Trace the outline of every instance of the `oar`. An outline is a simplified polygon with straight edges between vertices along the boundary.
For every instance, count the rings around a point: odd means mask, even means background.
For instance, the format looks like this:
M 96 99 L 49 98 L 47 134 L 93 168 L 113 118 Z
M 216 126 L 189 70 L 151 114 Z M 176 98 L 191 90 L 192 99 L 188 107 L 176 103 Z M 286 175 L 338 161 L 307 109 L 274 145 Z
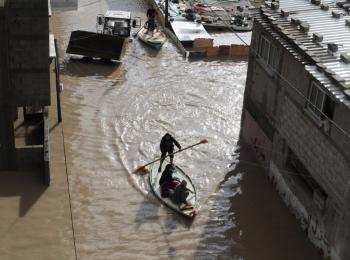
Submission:
M 135 38 L 143 27 L 146 25 L 147 21 L 142 25 L 144 26 L 141 26 L 139 30 L 131 35 Z
M 133 173 L 142 172 L 143 174 L 147 174 L 149 172 L 147 168 L 146 168 L 147 166 L 152 164 L 156 162 L 161 160 L 163 158 L 159 158 L 155 160 L 137 168 Z M 199 142 L 195 144 L 189 146 L 177 151 L 167 155 L 164 158 L 168 157 L 175 154 L 191 148 L 200 144 L 204 144 L 208 143 L 208 140 L 204 139 Z

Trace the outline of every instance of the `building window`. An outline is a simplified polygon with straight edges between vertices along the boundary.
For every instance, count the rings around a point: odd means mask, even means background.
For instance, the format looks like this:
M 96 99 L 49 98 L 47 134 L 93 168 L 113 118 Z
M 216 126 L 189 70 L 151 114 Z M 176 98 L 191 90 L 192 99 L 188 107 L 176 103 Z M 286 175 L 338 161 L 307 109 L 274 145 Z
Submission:
M 327 118 L 332 120 L 334 112 L 334 107 L 335 103 L 331 99 L 322 89 L 316 82 L 312 82 L 311 85 L 309 93 L 309 101 L 307 105 L 307 107 L 319 120 L 323 120 Z
M 270 43 L 268 39 L 266 39 L 263 35 L 260 40 L 260 44 L 259 53 L 260 57 L 265 61 L 266 64 L 268 61 L 269 55 L 269 51 L 270 47 L 269 49 Z
M 279 59 L 278 50 L 276 46 L 272 44 L 271 43 L 270 47 L 268 64 L 273 68 L 276 69 L 278 68 L 278 63 Z
M 260 44 L 258 53 L 261 60 L 271 68 L 276 69 L 278 68 L 279 56 L 278 50 L 276 46 L 268 40 L 265 36 L 261 36 L 260 40 Z
M 316 206 L 321 210 L 323 210 L 328 196 L 324 189 L 320 186 L 303 164 L 290 148 L 288 148 L 286 163 L 286 168 L 290 173 L 292 178 L 297 186 L 302 189 L 309 198 L 309 199 L 313 201 Z

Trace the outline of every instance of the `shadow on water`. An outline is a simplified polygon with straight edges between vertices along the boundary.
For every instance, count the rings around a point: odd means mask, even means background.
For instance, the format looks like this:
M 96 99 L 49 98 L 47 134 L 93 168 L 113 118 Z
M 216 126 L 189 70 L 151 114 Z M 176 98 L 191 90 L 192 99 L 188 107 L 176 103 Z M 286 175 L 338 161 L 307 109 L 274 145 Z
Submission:
M 94 59 L 86 57 L 80 58 L 70 57 L 69 59 L 65 59 L 65 62 L 61 66 L 61 70 L 63 74 L 76 77 L 99 76 L 106 77 L 116 72 L 120 68 L 122 63 L 108 60 Z
M 161 230 L 162 236 L 168 250 L 168 259 L 174 259 L 175 253 L 175 249 L 171 245 L 169 241 L 168 236 L 173 230 L 173 222 L 170 223 L 172 225 L 168 225 L 169 223 L 167 223 L 163 226 L 161 222 L 161 218 L 159 217 L 161 204 L 157 200 L 152 194 L 148 193 L 144 200 L 141 204 L 136 216 L 134 223 L 136 223 L 135 229 L 138 231 L 141 225 L 146 225 L 150 226 L 150 224 L 154 224 L 157 228 L 157 229 Z M 169 230 L 169 226 L 171 229 Z
M 141 204 L 136 215 L 135 221 L 133 222 L 137 225 L 135 225 L 135 229 L 137 230 L 139 229 L 141 225 L 159 223 L 159 210 L 160 206 L 155 199 L 149 192 Z
M 233 161 L 234 169 L 226 174 L 224 180 L 213 197 L 207 223 L 201 236 L 195 259 L 230 259 L 289 260 L 301 259 L 316 260 L 321 259 L 317 250 L 307 238 L 294 217 L 290 212 L 270 183 L 265 169 L 260 166 L 253 156 L 247 144 L 239 140 L 240 151 L 234 157 Z
M 38 171 L 32 171 L 28 172 L 20 171 L 5 171 L 0 173 L 0 201 L 2 197 L 20 197 L 19 210 L 18 216 L 21 217 L 25 216 L 36 202 L 42 195 L 46 191 L 47 187 L 42 184 L 42 174 Z
M 139 229 L 141 225 L 149 223 L 158 223 L 158 225 L 160 221 L 159 214 L 160 214 L 159 209 L 163 206 L 166 211 L 167 217 L 166 215 L 165 231 L 169 232 L 175 228 L 179 225 L 189 229 L 193 223 L 193 219 L 186 218 L 177 213 L 169 208 L 163 205 L 153 194 L 149 192 L 141 204 L 138 211 L 136 215 L 135 221 L 136 225 L 134 228 Z
M 231 202 L 232 198 L 240 194 L 241 190 L 239 183 L 242 175 L 239 169 L 234 169 L 226 174 L 223 181 L 219 183 L 217 188 L 213 195 L 208 200 L 207 206 L 203 205 L 204 210 L 209 211 L 209 214 L 207 218 L 206 224 L 197 247 L 197 251 L 195 255 L 195 259 L 221 259 L 234 260 L 243 259 L 241 256 L 240 251 L 243 247 L 239 241 L 239 231 L 235 228 L 237 224 L 237 220 L 234 212 L 230 210 Z M 237 155 L 236 154 L 232 156 L 236 159 Z
M 177 259 L 177 255 L 175 247 L 169 242 L 168 237 L 177 230 L 178 226 L 180 225 L 185 228 L 189 230 L 194 220 L 188 219 L 178 214 L 167 208 L 166 210 L 168 211 L 166 217 L 165 216 L 165 221 L 163 225 L 159 224 L 162 231 L 164 237 L 164 241 L 166 241 L 168 254 L 168 259 Z
M 153 194 L 149 193 L 147 195 L 141 204 L 137 213 L 134 221 L 136 230 L 140 230 L 139 229 L 141 225 L 146 225 L 150 226 L 152 224 L 156 226 L 161 232 L 162 236 L 167 248 L 168 259 L 176 259 L 176 249 L 170 244 L 169 238 L 173 232 L 175 232 L 180 225 L 185 228 L 189 230 L 194 220 L 185 218 L 163 205 L 161 203 Z M 166 211 L 165 217 L 160 217 L 160 208 L 163 207 Z M 164 222 L 161 221 L 164 219 Z

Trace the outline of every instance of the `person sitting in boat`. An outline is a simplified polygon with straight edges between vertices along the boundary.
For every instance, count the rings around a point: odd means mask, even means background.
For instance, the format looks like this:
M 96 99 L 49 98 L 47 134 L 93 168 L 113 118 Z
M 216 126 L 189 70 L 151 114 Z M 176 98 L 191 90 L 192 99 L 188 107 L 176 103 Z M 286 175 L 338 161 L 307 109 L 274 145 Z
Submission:
M 173 154 L 174 148 L 174 143 L 181 151 L 181 147 L 180 144 L 176 141 L 174 137 L 173 137 L 168 133 L 166 133 L 162 138 L 160 144 L 161 156 L 160 165 L 158 169 L 158 172 L 161 172 L 162 165 L 165 158 L 167 154 L 167 152 L 170 158 L 170 163 L 173 164 L 173 160 L 174 156 Z
M 161 196 L 165 198 L 170 196 L 170 194 L 174 192 L 174 190 L 176 187 L 180 182 L 178 179 L 173 177 L 173 173 L 175 169 L 175 167 L 171 164 L 167 164 L 166 168 L 165 169 L 162 173 L 162 175 L 159 181 L 159 184 L 161 188 Z
M 147 19 L 148 19 L 146 23 L 147 23 L 147 29 L 146 33 L 147 33 L 151 32 L 153 36 L 153 31 L 156 29 L 158 31 L 157 25 L 155 19 L 157 14 L 157 10 L 152 5 L 147 11 Z
M 162 186 L 162 184 L 166 182 L 170 182 L 173 178 L 172 175 L 174 171 L 175 168 L 174 167 L 172 164 L 167 164 L 163 172 L 162 171 L 162 175 L 159 181 L 159 185 Z
M 187 200 L 187 198 L 189 194 L 189 192 L 193 193 L 192 191 L 187 188 L 187 183 L 185 180 L 181 180 L 183 181 L 178 185 L 176 187 L 173 193 L 171 193 L 170 198 L 172 202 L 178 205 L 182 208 L 181 209 L 193 208 L 193 207 Z M 184 204 L 184 207 L 181 206 Z

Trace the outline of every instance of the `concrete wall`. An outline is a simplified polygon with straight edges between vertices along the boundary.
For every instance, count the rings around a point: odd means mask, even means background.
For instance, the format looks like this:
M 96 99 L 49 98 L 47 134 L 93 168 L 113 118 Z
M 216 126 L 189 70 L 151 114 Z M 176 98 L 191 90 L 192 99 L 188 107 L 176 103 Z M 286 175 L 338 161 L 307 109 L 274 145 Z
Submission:
M 0 120 L 1 124 L 0 131 L 0 169 L 13 169 L 15 166 L 15 151 L 14 136 L 13 115 L 14 107 L 11 101 L 13 100 L 13 94 L 9 85 L 8 67 L 7 52 L 8 52 L 7 47 L 8 43 L 6 29 L 5 9 L 0 6 L 0 33 L 1 37 L 0 42 Z
M 280 50 L 280 64 L 278 70 L 282 77 L 280 77 L 266 67 L 256 55 L 258 48 L 259 39 L 261 34 L 272 35 L 256 22 L 253 33 L 252 46 L 255 51 L 251 51 L 248 68 L 247 83 L 244 105 L 245 109 L 242 126 L 242 135 L 247 141 L 261 138 L 261 133 L 265 134 L 264 138 L 272 142 L 271 160 L 269 162 L 269 176 L 284 200 L 298 219 L 312 241 L 328 255 L 335 259 L 349 259 L 350 250 L 349 246 L 350 234 L 350 227 L 344 223 L 350 223 L 350 191 L 350 159 L 349 154 L 350 140 L 332 125 L 329 132 L 325 131 L 320 124 L 306 108 L 307 101 L 296 91 L 307 97 L 312 78 L 306 70 L 298 57 L 292 55 L 276 40 L 272 37 L 268 37 Z M 288 151 L 292 151 L 309 173 L 311 178 L 316 182 L 320 190 L 316 189 L 311 196 L 297 179 L 295 172 L 291 172 L 286 165 Z M 350 110 L 337 100 L 333 120 L 350 132 Z M 252 149 L 256 150 L 253 142 Z M 319 195 L 321 191 L 327 193 Z M 250 132 L 249 136 L 245 132 Z
M 350 160 L 349 138 L 344 135 L 340 130 L 335 127 L 331 125 L 330 134 L 333 140 L 335 140 L 336 144 L 337 145 L 339 150 L 341 150 L 344 154 L 344 156 Z M 342 104 L 336 106 L 333 119 L 341 128 L 346 129 L 348 133 L 350 128 L 350 123 L 349 108 Z
M 255 23 L 252 37 L 247 79 L 247 89 L 245 93 L 249 95 L 245 98 L 250 98 L 258 110 L 262 110 L 265 117 L 269 118 L 270 123 L 274 124 L 274 116 L 276 112 L 276 97 L 280 90 L 279 83 L 279 79 L 274 71 L 270 69 L 267 70 L 267 65 L 263 61 L 257 54 L 259 49 L 259 37 L 263 32 L 262 27 Z M 271 41 L 274 39 L 267 34 L 264 35 Z M 282 52 L 280 47 L 278 52 Z M 280 67 L 275 69 L 279 71 Z
M 244 129 L 242 136 L 251 147 L 256 157 L 264 167 L 268 168 L 270 163 L 272 148 L 272 142 L 262 129 L 257 122 L 251 115 L 247 109 L 245 109 L 243 116 L 244 117 L 242 129 Z
M 78 0 L 50 0 L 51 4 L 51 8 L 53 12 L 67 11 L 72 10 L 77 10 L 78 8 Z
M 33 0 L 29 1 L 19 0 L 6 0 L 4 7 L 0 7 L 0 105 L 0 120 L 1 124 L 0 131 L 0 169 L 13 169 L 17 166 L 23 167 L 34 164 L 38 161 L 41 166 L 44 159 L 42 147 L 36 147 L 32 146 L 15 149 L 14 130 L 14 119 L 16 119 L 17 107 L 24 106 L 29 106 L 40 107 L 50 104 L 50 84 L 49 61 L 49 27 L 48 4 L 48 0 Z
M 288 145 L 298 157 L 299 159 L 309 171 L 317 181 L 326 191 L 328 195 L 336 200 L 339 204 L 344 205 L 348 185 L 348 180 L 350 177 L 350 167 L 348 162 L 336 148 L 335 148 L 327 135 L 323 134 L 323 131 L 316 127 L 304 110 L 293 103 L 286 95 L 285 98 L 281 100 L 281 113 L 278 120 L 279 121 L 278 130 L 281 135 L 286 141 Z
M 282 75 L 285 80 L 281 80 L 280 83 L 287 95 L 291 96 L 293 97 L 293 101 L 297 103 L 299 107 L 304 107 L 306 104 L 306 100 L 302 96 L 297 93 L 295 89 L 296 89 L 304 96 L 308 96 L 308 91 L 311 81 L 311 76 L 307 72 L 304 67 L 304 65 L 297 60 L 287 51 L 283 51 L 281 66 L 280 70 Z
M 51 181 L 50 166 L 50 156 L 49 137 L 50 132 L 49 129 L 49 117 L 48 112 L 49 114 L 49 108 L 47 107 L 45 107 L 43 116 L 44 124 L 44 133 L 43 152 L 43 158 L 42 156 L 43 162 L 43 174 L 44 176 L 43 181 L 45 185 L 50 185 Z
M 17 106 L 34 106 L 39 105 L 41 106 L 50 104 L 50 89 L 49 60 L 49 31 L 48 8 L 48 0 L 33 0 L 29 1 L 17 0 L 7 0 L 6 4 L 8 39 L 8 51 L 10 87 L 14 90 L 14 101 Z

